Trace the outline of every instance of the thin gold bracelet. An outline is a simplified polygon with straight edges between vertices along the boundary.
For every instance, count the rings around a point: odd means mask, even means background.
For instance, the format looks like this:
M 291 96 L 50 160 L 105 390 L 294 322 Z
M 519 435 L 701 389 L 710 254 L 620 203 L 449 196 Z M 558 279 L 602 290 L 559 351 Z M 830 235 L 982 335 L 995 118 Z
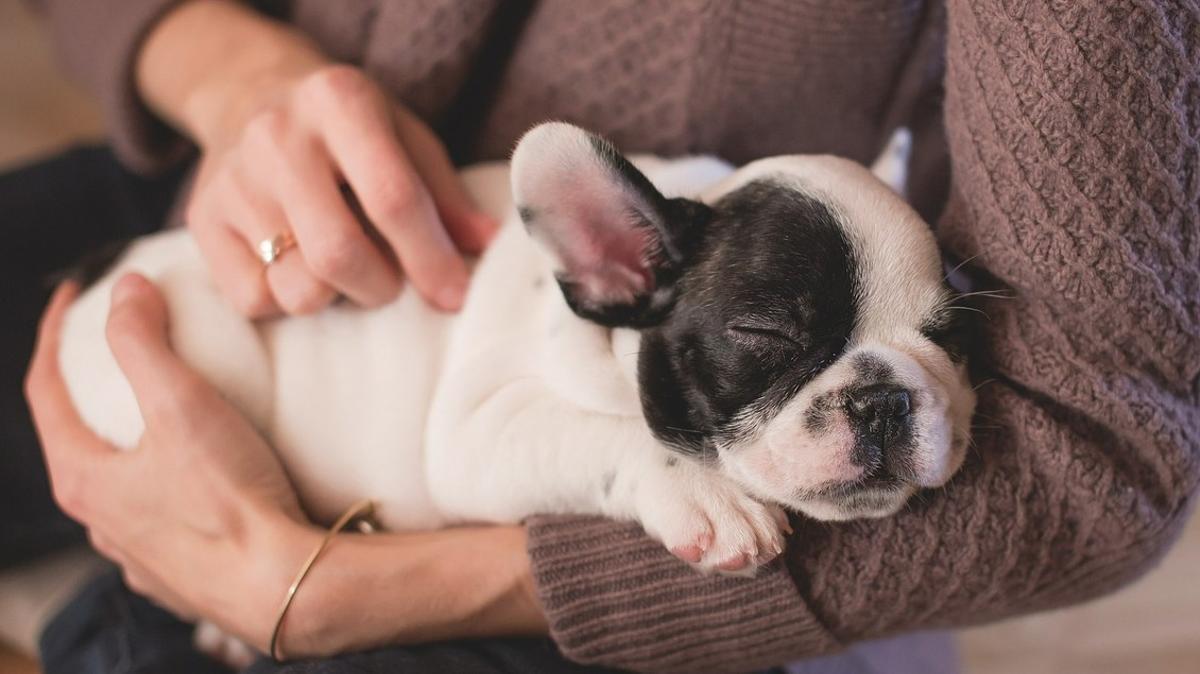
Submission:
M 373 526 L 370 522 L 374 508 L 373 501 L 364 500 L 355 504 L 342 514 L 330 528 L 322 540 L 305 561 L 289 587 L 276 619 L 269 644 L 269 653 L 273 660 L 282 663 L 284 659 L 279 647 L 279 638 L 284 619 L 300 585 L 317 559 L 328 546 L 337 534 L 346 528 L 352 521 L 361 520 L 363 533 L 369 533 Z

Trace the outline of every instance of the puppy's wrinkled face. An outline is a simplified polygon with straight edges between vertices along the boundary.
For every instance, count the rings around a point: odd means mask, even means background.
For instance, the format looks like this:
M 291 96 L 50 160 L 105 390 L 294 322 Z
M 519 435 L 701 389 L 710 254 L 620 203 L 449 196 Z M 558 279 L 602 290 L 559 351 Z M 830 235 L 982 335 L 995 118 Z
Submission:
M 897 511 L 917 488 L 941 486 L 963 462 L 975 399 L 962 361 L 959 322 L 929 227 L 885 184 L 856 163 L 830 157 L 778 157 L 749 164 L 701 195 L 698 201 L 665 198 L 607 143 L 565 124 L 548 124 L 531 131 L 519 146 L 513 162 L 515 200 L 529 229 L 559 260 L 559 280 L 568 303 L 579 315 L 605 325 L 635 327 L 642 331 L 638 376 L 645 417 L 656 435 L 673 448 L 714 462 L 755 496 L 828 520 L 883 516 Z

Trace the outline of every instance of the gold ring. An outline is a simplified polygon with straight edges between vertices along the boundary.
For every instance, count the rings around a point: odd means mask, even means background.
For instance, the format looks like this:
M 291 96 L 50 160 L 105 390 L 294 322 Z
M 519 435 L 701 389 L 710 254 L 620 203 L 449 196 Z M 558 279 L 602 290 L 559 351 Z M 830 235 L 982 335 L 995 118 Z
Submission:
M 290 233 L 285 233 L 260 241 L 256 248 L 257 255 L 262 262 L 264 266 L 269 266 L 274 262 L 287 250 L 295 245 L 295 241 L 293 237 Z

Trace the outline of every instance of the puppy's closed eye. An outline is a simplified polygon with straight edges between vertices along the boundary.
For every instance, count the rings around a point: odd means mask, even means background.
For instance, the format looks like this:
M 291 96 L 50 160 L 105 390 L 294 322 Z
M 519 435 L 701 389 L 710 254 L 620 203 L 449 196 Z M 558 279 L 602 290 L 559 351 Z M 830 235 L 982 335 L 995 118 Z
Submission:
M 782 347 L 791 350 L 803 350 L 806 346 L 804 337 L 795 331 L 780 326 L 758 323 L 733 323 L 727 326 L 727 333 L 736 343 L 751 348 L 768 348 L 777 349 Z

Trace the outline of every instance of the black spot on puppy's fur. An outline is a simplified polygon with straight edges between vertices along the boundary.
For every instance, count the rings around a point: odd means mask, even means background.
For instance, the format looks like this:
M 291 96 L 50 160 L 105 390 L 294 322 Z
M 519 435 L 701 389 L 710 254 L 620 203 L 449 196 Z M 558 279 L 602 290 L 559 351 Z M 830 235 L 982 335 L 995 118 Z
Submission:
M 861 353 L 853 356 L 853 366 L 856 376 L 856 384 L 861 385 L 868 385 L 884 383 L 891 381 L 895 374 L 893 368 L 881 358 L 871 353 Z
M 673 447 L 694 454 L 708 454 L 716 444 L 737 438 L 743 418 L 771 415 L 842 353 L 856 321 L 860 281 L 855 256 L 836 213 L 825 203 L 790 186 L 770 180 L 756 180 L 730 193 L 714 205 L 708 226 L 689 230 L 691 254 L 684 258 L 673 305 L 659 323 L 644 330 L 639 365 L 639 376 L 644 413 L 655 435 Z
M 536 219 L 537 214 L 534 208 L 526 205 L 517 205 L 517 211 L 519 216 L 523 223 L 527 225 Z
M 601 489 L 603 494 L 606 498 L 610 496 L 616 479 L 616 473 L 613 471 L 609 471 L 603 474 Z
M 839 407 L 835 392 L 827 392 L 820 395 L 813 400 L 805 412 L 804 419 L 805 429 L 816 436 L 828 430 L 833 416 Z

